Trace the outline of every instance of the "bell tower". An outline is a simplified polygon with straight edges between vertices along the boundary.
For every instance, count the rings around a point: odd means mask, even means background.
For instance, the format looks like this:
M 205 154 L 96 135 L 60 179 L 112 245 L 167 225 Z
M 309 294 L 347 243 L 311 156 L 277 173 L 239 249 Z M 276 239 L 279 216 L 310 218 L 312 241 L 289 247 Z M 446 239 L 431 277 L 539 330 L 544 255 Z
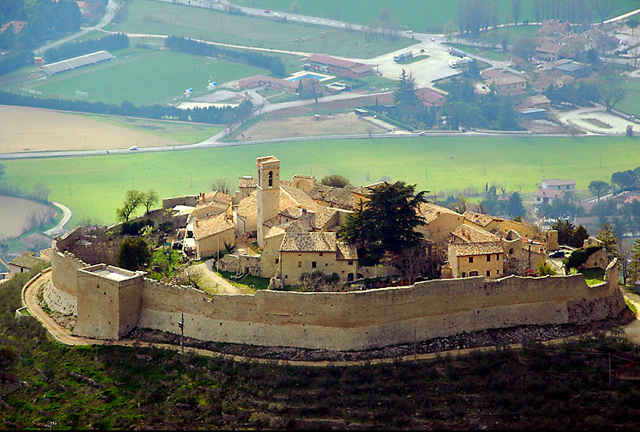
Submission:
M 264 247 L 264 237 L 266 230 L 263 224 L 268 220 L 277 216 L 279 209 L 280 187 L 280 161 L 273 156 L 266 156 L 257 159 L 257 167 L 258 171 L 257 180 L 257 239 L 259 247 Z

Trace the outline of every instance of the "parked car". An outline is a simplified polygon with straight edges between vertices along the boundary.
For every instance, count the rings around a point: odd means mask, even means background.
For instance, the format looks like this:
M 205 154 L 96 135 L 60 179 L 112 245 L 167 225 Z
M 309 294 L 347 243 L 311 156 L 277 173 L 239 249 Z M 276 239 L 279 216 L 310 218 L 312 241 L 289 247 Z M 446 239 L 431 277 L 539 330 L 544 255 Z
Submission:
M 552 251 L 549 255 L 549 257 L 554 258 L 563 258 L 565 255 L 565 251 L 563 250 L 555 250 L 557 251 Z

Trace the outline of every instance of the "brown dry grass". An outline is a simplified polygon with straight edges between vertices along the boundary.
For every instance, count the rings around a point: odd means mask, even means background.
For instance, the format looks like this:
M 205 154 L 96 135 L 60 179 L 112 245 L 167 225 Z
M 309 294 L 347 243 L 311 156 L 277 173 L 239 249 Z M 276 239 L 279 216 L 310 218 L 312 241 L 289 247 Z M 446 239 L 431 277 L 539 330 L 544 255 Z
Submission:
M 50 211 L 49 207 L 42 204 L 24 199 L 0 195 L 0 240 L 17 237 L 29 228 L 30 217 L 32 213 L 40 212 L 44 213 Z
M 174 140 L 108 124 L 100 121 L 74 114 L 45 109 L 0 105 L 0 153 L 8 153 L 30 151 L 85 150 L 127 148 L 133 146 L 146 147 L 176 144 Z
M 317 118 L 313 116 L 302 116 L 294 117 L 276 118 L 265 120 L 251 127 L 244 132 L 244 137 L 238 135 L 237 140 L 243 140 L 249 138 L 256 140 L 261 139 L 291 138 L 298 137 L 330 135 L 382 133 L 385 129 L 364 119 L 361 119 L 353 113 L 343 113 L 345 114 L 322 115 Z

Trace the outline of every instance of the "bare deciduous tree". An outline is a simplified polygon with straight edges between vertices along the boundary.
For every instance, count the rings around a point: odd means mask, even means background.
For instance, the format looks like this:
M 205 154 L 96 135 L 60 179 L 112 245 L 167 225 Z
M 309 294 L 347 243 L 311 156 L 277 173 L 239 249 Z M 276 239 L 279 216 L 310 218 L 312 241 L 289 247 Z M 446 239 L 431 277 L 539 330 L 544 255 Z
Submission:
M 224 178 L 218 178 L 212 182 L 211 186 L 211 190 L 221 192 L 227 194 L 231 191 L 231 183 L 228 179 Z

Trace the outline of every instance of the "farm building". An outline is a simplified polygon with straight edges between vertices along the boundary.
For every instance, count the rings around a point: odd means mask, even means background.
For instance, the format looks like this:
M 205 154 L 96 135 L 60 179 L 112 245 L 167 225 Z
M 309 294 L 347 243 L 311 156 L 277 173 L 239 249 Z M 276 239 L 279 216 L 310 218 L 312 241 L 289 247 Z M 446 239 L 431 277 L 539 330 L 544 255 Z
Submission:
M 111 60 L 115 57 L 106 51 L 102 50 L 96 52 L 68 59 L 42 66 L 41 69 L 49 76 L 86 66 Z
M 322 54 L 313 54 L 305 60 L 304 68 L 317 71 L 326 72 L 342 76 L 355 78 L 371 75 L 376 71 L 378 65 L 370 65 L 342 59 Z
M 298 83 L 293 81 L 260 75 L 257 75 L 238 81 L 238 85 L 239 89 L 243 90 L 258 87 L 269 87 L 278 89 L 290 93 L 296 93 L 298 89 Z

